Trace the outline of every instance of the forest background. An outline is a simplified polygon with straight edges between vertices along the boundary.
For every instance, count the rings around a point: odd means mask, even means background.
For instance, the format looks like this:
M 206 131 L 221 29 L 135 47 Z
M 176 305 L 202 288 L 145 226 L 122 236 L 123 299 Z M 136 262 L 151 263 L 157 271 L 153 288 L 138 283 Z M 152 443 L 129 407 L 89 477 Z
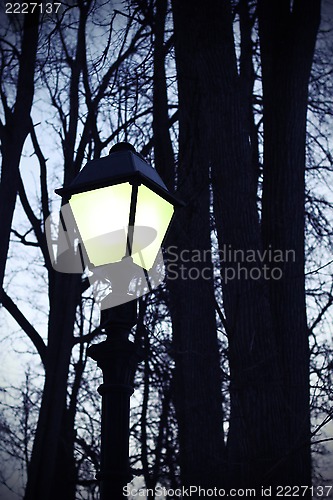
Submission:
M 45 222 L 61 208 L 53 189 L 69 183 L 88 160 L 107 155 L 112 144 L 128 140 L 158 171 L 170 189 L 185 201 L 166 242 L 166 277 L 165 284 L 139 300 L 139 322 L 132 339 L 143 347 L 145 356 L 137 371 L 131 414 L 131 465 L 135 474 L 134 484 L 147 488 L 198 485 L 207 488 L 244 488 L 283 485 L 332 485 L 332 372 L 333 362 L 332 307 L 333 300 L 332 235 L 332 52 L 332 0 L 271 0 L 206 0 L 144 0 L 120 2 L 97 0 L 65 0 L 52 3 L 52 13 L 39 8 L 28 14 L 5 13 L 6 3 L 1 4 L 0 59 L 1 124 L 0 244 L 1 412 L 0 416 L 1 498 L 35 500 L 99 498 L 95 474 L 99 466 L 100 401 L 97 392 L 101 373 L 87 356 L 88 345 L 101 340 L 98 311 L 87 275 L 56 273 L 47 248 Z M 232 255 L 223 262 L 217 257 L 224 247 L 256 254 L 254 261 L 242 262 L 243 274 Z M 171 272 L 170 248 L 177 249 L 177 266 L 185 265 L 185 277 Z M 293 252 L 294 258 L 271 262 L 267 250 Z M 191 256 L 197 251 L 211 257 L 203 261 L 181 261 L 184 249 Z M 253 269 L 262 270 L 262 254 L 271 278 L 253 275 Z M 236 279 L 225 280 L 225 267 L 235 271 Z M 272 270 L 277 269 L 280 279 L 272 279 Z

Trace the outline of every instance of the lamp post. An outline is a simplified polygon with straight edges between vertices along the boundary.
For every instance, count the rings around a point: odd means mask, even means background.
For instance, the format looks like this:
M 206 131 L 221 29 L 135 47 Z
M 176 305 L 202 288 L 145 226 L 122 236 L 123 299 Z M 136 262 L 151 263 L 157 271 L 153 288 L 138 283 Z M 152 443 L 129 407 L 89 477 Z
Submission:
M 107 339 L 99 344 L 92 345 L 88 350 L 88 355 L 96 361 L 103 373 L 103 383 L 98 390 L 102 397 L 101 438 L 101 460 L 100 471 L 97 476 L 100 482 L 100 500 L 116 500 L 123 497 L 123 488 L 131 479 L 129 463 L 129 431 L 130 397 L 133 392 L 133 379 L 140 356 L 134 343 L 128 339 L 131 330 L 137 321 L 137 304 L 136 297 L 129 294 L 128 288 L 131 280 L 139 268 L 148 271 L 152 268 L 174 213 L 174 207 L 181 203 L 170 193 L 157 173 L 135 150 L 133 146 L 127 143 L 118 143 L 111 150 L 109 156 L 90 161 L 84 167 L 70 185 L 56 191 L 69 205 L 79 242 L 79 249 L 83 260 L 92 271 L 107 272 L 112 285 L 111 297 L 105 297 L 113 307 L 102 307 L 101 318 L 101 326 L 107 335 Z

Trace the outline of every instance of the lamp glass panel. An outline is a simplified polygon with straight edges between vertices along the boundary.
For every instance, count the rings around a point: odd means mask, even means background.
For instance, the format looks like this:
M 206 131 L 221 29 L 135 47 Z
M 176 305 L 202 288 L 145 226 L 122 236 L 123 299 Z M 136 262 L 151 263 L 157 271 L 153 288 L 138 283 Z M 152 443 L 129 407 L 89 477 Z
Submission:
M 132 250 L 132 255 L 134 263 L 148 270 L 150 270 L 154 264 L 155 259 L 161 246 L 171 220 L 174 210 L 173 205 L 151 190 L 144 185 L 139 185 L 138 192 Z
M 125 257 L 132 187 L 129 183 L 123 183 L 72 195 L 69 202 L 83 243 L 87 254 L 90 261 L 93 265 L 97 266 L 119 261 Z

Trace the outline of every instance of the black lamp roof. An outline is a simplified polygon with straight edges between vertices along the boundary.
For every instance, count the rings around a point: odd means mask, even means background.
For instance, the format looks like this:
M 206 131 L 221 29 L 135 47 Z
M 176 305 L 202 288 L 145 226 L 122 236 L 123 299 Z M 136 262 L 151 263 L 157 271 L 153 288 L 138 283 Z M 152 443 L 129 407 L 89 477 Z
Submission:
M 136 179 L 145 181 L 158 191 L 161 191 L 171 195 L 166 186 L 155 169 L 151 166 L 137 154 L 130 151 L 111 152 L 108 156 L 90 161 L 87 163 L 71 183 L 66 187 L 57 189 L 56 193 L 62 196 L 69 197 L 73 194 L 106 186 Z
M 137 183 L 143 183 L 167 200 L 175 206 L 182 206 L 185 204 L 169 191 L 156 170 L 144 160 L 142 156 L 136 152 L 134 146 L 126 142 L 121 142 L 116 144 L 112 147 L 108 156 L 89 161 L 69 185 L 55 190 L 56 193 L 65 198 L 70 199 L 71 195 L 124 182 Z

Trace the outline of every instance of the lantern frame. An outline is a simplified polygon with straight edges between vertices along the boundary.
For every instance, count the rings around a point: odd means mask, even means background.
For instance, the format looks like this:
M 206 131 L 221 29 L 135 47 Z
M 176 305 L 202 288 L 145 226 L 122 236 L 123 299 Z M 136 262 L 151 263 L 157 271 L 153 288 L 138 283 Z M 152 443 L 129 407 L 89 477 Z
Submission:
M 164 240 L 174 216 L 174 210 L 184 204 L 169 191 L 159 175 L 155 169 L 145 161 L 143 157 L 135 151 L 134 147 L 127 143 L 119 143 L 112 148 L 108 156 L 92 160 L 88 162 L 74 179 L 68 186 L 55 190 L 56 193 L 62 197 L 65 202 L 70 202 L 71 197 L 75 195 L 104 188 L 128 183 L 131 187 L 131 193 L 129 203 L 129 211 L 128 222 L 126 225 L 126 244 L 124 250 L 124 254 L 122 258 L 131 257 L 133 248 L 138 202 L 139 186 L 144 186 L 151 191 L 170 204 L 173 208 L 173 213 L 170 218 L 161 241 L 160 246 Z M 88 256 L 85 246 L 84 240 L 81 236 L 80 228 L 76 222 L 74 222 L 82 243 L 87 260 L 92 268 L 107 264 L 107 262 L 95 265 Z M 150 258 L 150 266 L 146 267 L 145 262 L 139 263 L 139 266 L 147 270 L 151 268 L 153 265 Z M 110 258 L 110 263 L 115 261 Z M 149 227 L 149 221 L 147 221 L 147 227 Z

